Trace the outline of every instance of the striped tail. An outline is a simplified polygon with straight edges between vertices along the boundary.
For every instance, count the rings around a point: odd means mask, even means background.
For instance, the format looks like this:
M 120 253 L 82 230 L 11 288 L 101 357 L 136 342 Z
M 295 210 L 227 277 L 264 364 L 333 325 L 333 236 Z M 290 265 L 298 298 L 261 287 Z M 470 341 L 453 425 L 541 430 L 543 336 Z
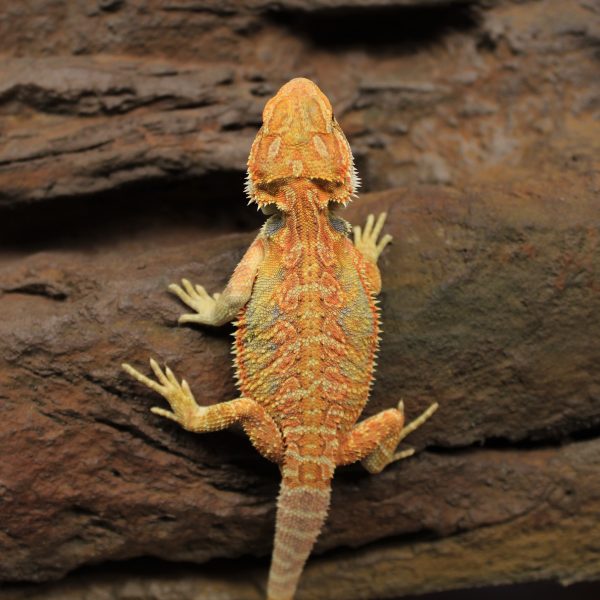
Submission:
M 299 481 L 297 471 L 294 477 L 286 476 L 286 470 L 284 466 L 284 474 L 278 500 L 275 539 L 267 591 L 267 600 L 292 600 L 305 563 L 321 530 L 329 508 L 331 492 L 331 476 L 323 480 L 319 478 L 315 481 Z

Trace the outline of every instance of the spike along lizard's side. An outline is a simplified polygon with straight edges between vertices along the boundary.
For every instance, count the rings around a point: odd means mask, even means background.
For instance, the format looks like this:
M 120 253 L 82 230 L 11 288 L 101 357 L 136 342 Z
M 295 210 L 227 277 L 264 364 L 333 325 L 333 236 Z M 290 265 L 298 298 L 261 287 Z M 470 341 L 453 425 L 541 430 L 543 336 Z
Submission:
M 248 163 L 247 193 L 270 216 L 240 262 L 222 294 L 209 295 L 203 287 L 185 280 L 168 288 L 196 312 L 183 315 L 178 322 L 220 326 L 237 318 L 234 349 L 240 398 L 208 407 L 198 405 L 185 379 L 180 384 L 168 367 L 162 370 L 154 360 L 149 361 L 156 380 L 150 379 L 127 364 L 122 367 L 132 376 L 164 397 L 172 409 L 152 408 L 152 412 L 177 422 L 191 432 L 211 432 L 240 422 L 258 452 L 281 467 L 282 481 L 277 507 L 275 539 L 267 590 L 268 600 L 292 600 L 300 574 L 323 525 L 330 502 L 331 482 L 336 467 L 359 461 L 374 474 L 392 462 L 411 455 L 413 450 L 397 451 L 398 443 L 427 419 L 438 408 L 436 403 L 406 427 L 402 403 L 356 424 L 367 401 L 373 377 L 379 333 L 379 314 L 375 297 L 382 288 L 377 260 L 392 236 L 379 237 L 387 215 L 369 216 L 364 229 L 354 227 L 354 244 L 349 240 L 350 225 L 334 213 L 336 207 L 347 205 L 358 185 L 349 144 L 335 119 L 328 99 L 312 81 L 298 77 L 285 84 L 265 106 L 262 126 L 252 146 Z

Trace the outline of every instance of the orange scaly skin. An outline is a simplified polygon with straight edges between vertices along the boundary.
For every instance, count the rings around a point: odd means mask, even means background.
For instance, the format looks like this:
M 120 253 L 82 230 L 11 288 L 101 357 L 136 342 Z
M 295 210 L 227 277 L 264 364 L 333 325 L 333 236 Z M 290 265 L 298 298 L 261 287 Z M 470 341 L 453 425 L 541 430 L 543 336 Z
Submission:
M 372 380 L 379 333 L 379 318 L 375 297 L 381 286 L 376 260 L 391 238 L 388 234 L 378 241 L 386 216 L 368 218 L 364 231 L 355 227 L 353 244 L 348 237 L 350 226 L 331 210 L 349 201 L 357 186 L 350 147 L 334 118 L 329 101 L 314 83 L 306 79 L 295 79 L 283 86 L 264 108 L 263 125 L 254 142 L 248 162 L 248 195 L 270 216 L 235 271 L 223 294 L 208 295 L 204 289 L 183 279 L 182 286 L 172 284 L 169 289 L 196 312 L 182 316 L 179 321 L 219 325 L 238 317 L 234 350 L 241 398 L 210 407 L 198 407 L 186 381 L 179 383 L 171 371 L 150 360 L 157 382 L 124 364 L 125 371 L 169 400 L 171 411 L 153 407 L 152 412 L 176 421 L 189 431 L 213 431 L 240 422 L 258 451 L 281 467 L 282 484 L 278 502 L 275 541 L 267 592 L 268 600 L 292 600 L 305 563 L 326 518 L 335 467 L 360 460 L 370 472 L 379 472 L 389 463 L 412 454 L 412 450 L 395 452 L 400 440 L 424 422 L 438 408 L 436 403 L 405 428 L 402 404 L 355 424 L 367 401 Z

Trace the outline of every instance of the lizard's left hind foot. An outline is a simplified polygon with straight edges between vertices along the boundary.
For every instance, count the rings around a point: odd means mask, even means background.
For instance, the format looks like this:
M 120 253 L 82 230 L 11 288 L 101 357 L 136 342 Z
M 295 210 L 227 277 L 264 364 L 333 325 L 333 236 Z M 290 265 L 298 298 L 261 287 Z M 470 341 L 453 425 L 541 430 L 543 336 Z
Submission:
M 203 433 L 222 430 L 239 421 L 255 447 L 262 455 L 280 465 L 283 459 L 283 440 L 277 424 L 261 405 L 249 398 L 240 398 L 209 406 L 198 405 L 186 381 L 179 383 L 171 370 L 167 367 L 163 370 L 152 358 L 149 363 L 156 378 L 156 381 L 144 375 L 128 364 L 123 364 L 122 367 L 126 372 L 137 380 L 163 396 L 170 403 L 171 411 L 152 406 L 151 412 L 176 422 L 189 431 Z
M 157 381 L 149 378 L 138 371 L 128 364 L 124 363 L 122 367 L 126 372 L 137 380 L 161 395 L 168 401 L 171 407 L 171 411 L 152 406 L 151 411 L 155 414 L 162 416 L 178 423 L 185 429 L 192 430 L 194 422 L 198 420 L 205 408 L 198 405 L 186 381 L 179 383 L 171 370 L 167 366 L 163 371 L 155 360 L 150 359 L 150 365 Z

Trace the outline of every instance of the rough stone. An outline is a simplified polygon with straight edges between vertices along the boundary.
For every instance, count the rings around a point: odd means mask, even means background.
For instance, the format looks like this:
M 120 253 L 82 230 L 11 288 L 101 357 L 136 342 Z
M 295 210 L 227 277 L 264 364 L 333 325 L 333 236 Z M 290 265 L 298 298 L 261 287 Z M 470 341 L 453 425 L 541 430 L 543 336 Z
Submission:
M 307 75 L 322 85 L 351 141 L 367 191 L 346 213 L 353 223 L 385 208 L 395 242 L 382 257 L 384 329 L 377 382 L 366 415 L 404 401 L 410 418 L 436 399 L 442 406 L 434 419 L 410 438 L 418 455 L 373 478 L 356 467 L 341 469 L 335 479 L 332 513 L 303 579 L 298 599 L 373 600 L 426 591 L 547 579 L 565 582 L 600 580 L 598 457 L 600 422 L 600 274 L 598 10 L 593 2 L 338 1 L 89 1 L 40 0 L 9 5 L 0 15 L 0 449 L 0 598 L 255 599 L 262 597 L 272 540 L 278 470 L 259 457 L 239 431 L 193 436 L 153 416 L 148 409 L 161 401 L 119 371 L 123 359 L 142 368 L 151 355 L 187 378 L 202 404 L 234 397 L 229 330 L 177 327 L 181 306 L 165 289 L 183 276 L 220 290 L 262 219 L 243 202 L 243 168 L 266 99 L 290 76 Z
M 167 2 L 150 9 L 146 1 L 76 4 L 67 11 L 65 2 L 38 0 L 35 10 L 19 3 L 5 12 L 0 21 L 0 53 L 4 53 L 0 75 L 0 130 L 5 141 L 0 148 L 0 205 L 88 194 L 140 182 L 171 182 L 225 170 L 244 170 L 249 143 L 259 122 L 264 100 L 292 75 L 306 75 L 316 80 L 333 100 L 338 120 L 349 135 L 368 189 L 380 190 L 417 181 L 463 185 L 477 171 L 484 173 L 497 167 L 538 166 L 540 145 L 563 151 L 565 146 L 592 145 L 600 138 L 598 107 L 600 89 L 595 52 L 600 31 L 593 4 L 583 0 L 567 4 L 559 0 L 517 3 L 359 1 L 287 2 Z M 27 35 L 34 23 L 39 36 Z
M 6 580 L 42 580 L 57 577 L 85 563 L 145 556 L 201 562 L 220 557 L 265 556 L 270 550 L 278 471 L 257 456 L 245 439 L 230 432 L 195 437 L 155 418 L 147 410 L 159 400 L 121 373 L 118 366 L 124 359 L 141 366 L 153 355 L 190 381 L 202 404 L 234 397 L 227 333 L 175 326 L 181 306 L 165 292 L 166 284 L 186 276 L 215 290 L 221 287 L 250 240 L 247 234 L 216 234 L 205 241 L 174 226 L 163 242 L 150 232 L 133 239 L 103 240 L 87 246 L 45 250 L 6 264 L 1 271 L 3 320 L 0 325 L 2 405 L 3 490 L 0 519 L 3 523 L 1 579 Z M 571 436 L 592 435 L 600 423 L 597 331 L 600 300 L 596 278 L 600 256 L 598 241 L 599 214 L 585 178 L 571 180 L 564 174 L 552 182 L 473 187 L 468 194 L 433 187 L 395 190 L 364 196 L 348 215 L 356 223 L 370 211 L 389 210 L 389 229 L 397 241 L 382 261 L 384 331 L 378 380 L 368 412 L 388 407 L 404 397 L 410 417 L 437 399 L 442 407 L 430 424 L 412 436 L 413 445 L 432 450 L 375 478 L 349 470 L 336 484 L 332 514 L 317 550 L 355 546 L 386 538 L 431 532 L 438 537 L 486 528 L 540 509 L 548 492 L 526 460 L 531 453 L 524 447 L 520 466 L 490 465 L 487 456 L 504 456 L 502 451 L 477 450 L 480 445 L 508 446 L 517 458 L 519 443 L 566 444 Z M 581 478 L 581 493 L 595 495 L 593 482 Z M 356 528 L 354 523 L 369 519 L 369 528 Z

